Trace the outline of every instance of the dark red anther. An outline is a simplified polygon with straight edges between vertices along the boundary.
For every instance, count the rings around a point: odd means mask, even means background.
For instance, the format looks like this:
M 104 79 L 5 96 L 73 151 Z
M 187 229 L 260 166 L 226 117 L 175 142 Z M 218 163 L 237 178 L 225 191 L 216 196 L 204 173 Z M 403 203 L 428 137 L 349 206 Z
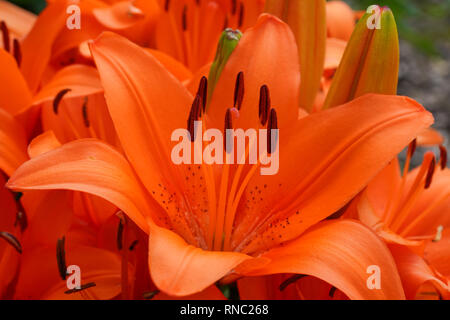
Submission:
M 440 145 L 439 147 L 440 151 L 440 166 L 443 171 L 446 168 L 447 164 L 447 150 L 444 146 Z
M 0 238 L 2 238 L 8 242 L 9 244 L 15 248 L 17 252 L 22 253 L 22 248 L 20 243 L 15 236 L 8 232 L 6 232 L 2 231 L 1 233 L 0 231 Z
M 187 5 L 184 5 L 182 13 L 182 27 L 183 31 L 186 31 L 187 29 L 187 9 L 188 9 Z
M 192 105 L 187 123 L 187 130 L 188 130 L 190 134 L 191 142 L 195 142 L 195 121 L 199 120 L 202 114 L 202 98 L 197 94 L 194 100 Z
M 276 130 L 278 129 L 277 116 L 275 109 L 271 109 L 268 121 L 267 136 L 267 153 L 270 154 L 276 149 L 276 145 L 278 138 L 277 134 L 272 132 L 272 130 Z M 274 138 L 272 134 L 276 134 Z M 272 140 L 274 140 L 274 144 L 272 144 Z
M 228 15 L 226 15 L 224 21 L 223 30 L 224 28 L 224 30 L 228 28 L 229 21 L 228 19 Z
M 88 97 L 85 97 L 82 107 L 82 115 L 84 124 L 86 128 L 89 128 L 90 126 L 90 121 L 89 119 L 87 105 L 88 101 Z
M 243 2 L 240 2 L 239 12 L 238 27 L 239 28 L 241 28 L 243 24 L 244 16 L 244 6 Z
M 261 125 L 265 126 L 267 122 L 270 109 L 271 105 L 270 95 L 268 87 L 266 85 L 262 85 L 260 89 L 259 106 L 259 117 Z
M 3 47 L 5 51 L 9 52 L 10 50 L 10 41 L 9 30 L 5 22 L 6 21 L 0 21 L 0 30 L 2 35 L 3 43 Z
M 58 113 L 59 106 L 62 99 L 63 99 L 64 95 L 71 91 L 71 89 L 67 88 L 58 92 L 53 101 L 53 111 L 56 116 Z
M 84 284 L 79 287 L 81 288 L 78 288 L 70 289 L 64 292 L 66 294 L 70 294 L 78 292 L 89 288 L 97 286 L 95 282 L 89 282 L 91 283 Z
M 18 192 L 20 193 L 16 193 L 16 209 L 17 207 L 16 219 L 14 225 L 15 226 L 19 225 L 22 232 L 24 232 L 28 225 L 28 221 L 27 216 L 25 212 L 25 210 L 20 200 L 22 193 Z
M 22 56 L 20 44 L 18 40 L 16 39 L 14 39 L 13 42 L 13 55 L 15 59 L 18 66 L 20 67 L 22 59 Z
M 137 244 L 138 244 L 139 240 L 135 239 L 137 240 L 135 240 L 131 243 L 129 247 L 129 251 L 133 251 Z
M 301 274 L 297 274 L 290 277 L 284 281 L 280 284 L 279 289 L 280 291 L 284 291 L 289 285 L 294 283 L 299 280 L 307 276 L 308 275 Z
M 417 143 L 416 139 L 415 139 L 409 144 L 408 149 L 408 154 L 410 158 L 412 158 L 414 154 L 416 149 Z
M 207 95 L 208 85 L 208 81 L 206 77 L 204 76 L 203 76 L 200 81 L 197 93 L 197 95 L 201 97 L 202 101 L 202 108 L 204 114 L 206 110 Z
M 148 300 L 153 299 L 156 295 L 160 293 L 160 290 L 155 290 L 153 291 L 144 293 L 143 296 L 143 298 Z
M 195 112 L 193 113 L 195 117 L 195 121 L 197 121 L 201 118 L 202 114 L 203 106 L 203 100 L 201 96 L 200 95 L 196 95 L 193 102 L 192 108 Z
M 241 108 L 244 95 L 245 88 L 244 87 L 244 74 L 241 70 L 241 72 L 239 72 L 236 79 L 234 95 L 234 107 L 240 110 Z
M 433 155 L 433 157 L 428 168 L 428 170 L 425 181 L 425 189 L 428 189 L 430 186 L 432 182 L 432 179 L 434 174 L 436 163 L 435 157 Z
M 227 153 L 231 153 L 233 146 L 232 136 L 228 130 L 233 129 L 232 118 L 232 113 L 230 107 L 226 112 L 225 116 L 224 127 L 225 136 L 224 143 L 224 149 Z
M 67 269 L 65 257 L 65 237 L 62 238 L 57 240 L 56 254 L 58 269 L 61 279 L 66 281 Z
M 332 298 L 333 298 L 335 293 L 337 289 L 336 287 L 332 286 L 329 292 L 329 297 Z
M 164 9 L 167 13 L 168 12 L 170 7 L 170 0 L 165 0 Z
M 231 14 L 234 15 L 236 14 L 237 8 L 237 0 L 231 0 Z
M 124 224 L 123 220 L 119 218 L 119 221 L 117 233 L 116 242 L 118 250 L 122 250 L 123 246 L 123 238 Z

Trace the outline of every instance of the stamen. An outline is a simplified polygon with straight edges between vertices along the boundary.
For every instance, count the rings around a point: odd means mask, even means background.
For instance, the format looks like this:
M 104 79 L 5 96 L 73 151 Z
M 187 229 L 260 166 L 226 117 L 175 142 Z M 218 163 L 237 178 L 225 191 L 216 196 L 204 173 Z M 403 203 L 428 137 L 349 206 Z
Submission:
M 118 226 L 116 242 L 117 242 L 117 246 L 118 250 L 122 250 L 123 246 L 123 234 L 124 224 L 121 218 L 119 218 L 119 222 Z
M 332 286 L 329 292 L 329 297 L 332 298 L 333 298 L 335 293 L 337 289 L 337 288 L 333 286 L 333 288 Z
M 2 238 L 8 242 L 9 244 L 15 248 L 17 252 L 21 254 L 22 252 L 22 248 L 20 243 L 15 236 L 8 232 L 3 231 L 1 232 L 0 233 L 0 238 Z
M 415 153 L 417 142 L 415 138 L 408 146 L 407 154 L 400 184 L 400 185 L 395 193 L 401 195 L 405 187 L 407 174 L 409 170 L 411 159 Z M 389 200 L 385 210 L 384 216 L 385 216 L 384 220 L 387 225 L 390 225 L 393 221 L 395 217 L 395 213 L 398 209 L 400 205 L 401 197 L 396 197 L 392 196 Z
M 294 283 L 299 280 L 307 276 L 308 275 L 301 274 L 297 274 L 290 277 L 284 281 L 280 284 L 279 289 L 280 291 L 284 291 L 289 285 Z
M 433 157 L 428 168 L 428 170 L 425 181 L 425 187 L 423 188 L 427 189 L 429 188 L 432 182 L 432 179 L 435 171 L 436 161 L 434 155 Z
M 408 154 L 410 158 L 412 158 L 415 152 L 417 145 L 417 140 L 415 139 L 409 144 L 408 149 Z
M 389 223 L 392 231 L 396 231 L 400 228 L 407 217 L 409 211 L 417 200 L 424 188 L 429 183 L 431 183 L 432 174 L 430 168 L 432 168 L 434 173 L 435 161 L 435 157 L 432 152 L 428 152 L 424 154 L 424 159 L 416 176 L 413 183 L 410 187 L 410 189 L 406 197 L 399 197 L 399 199 L 391 212 L 390 211 L 392 219 Z M 405 176 L 402 179 L 403 187 L 406 179 Z M 402 195 L 403 193 L 403 188 L 401 188 L 399 194 Z M 401 204 L 400 198 L 404 199 Z M 425 185 L 422 184 L 425 179 Z
M 244 88 L 244 75 L 242 71 L 240 72 L 239 72 L 236 79 L 234 95 L 234 107 L 238 109 L 239 110 L 241 109 L 244 93 L 245 89 Z
M 187 29 L 187 9 L 188 9 L 187 5 L 184 5 L 182 13 L 182 27 L 183 31 L 186 31 Z
M 236 14 L 237 6 L 237 0 L 231 0 L 231 14 L 234 15 Z
M 267 153 L 270 154 L 276 149 L 276 145 L 277 139 L 275 139 L 275 143 L 276 144 L 272 145 L 272 130 L 277 129 L 278 129 L 277 118 L 277 114 L 274 108 L 270 110 L 270 115 L 268 120 L 267 139 Z
M 72 90 L 68 88 L 67 88 L 65 89 L 64 89 L 59 92 L 58 92 L 53 101 L 53 111 L 56 116 L 58 113 L 58 111 L 59 105 L 65 94 L 66 94 Z
M 10 41 L 9 30 L 5 22 L 6 21 L 1 21 L 0 24 L 0 28 L 2 35 L 3 43 L 3 47 L 5 51 L 9 52 L 10 50 Z
M 446 167 L 447 163 L 447 151 L 445 147 L 441 145 L 439 146 L 440 152 L 440 166 L 443 171 Z
M 19 210 L 16 215 L 16 219 L 14 224 L 15 228 L 18 224 L 20 227 L 21 232 L 25 231 L 28 225 L 27 217 L 23 210 Z
M 197 95 L 201 97 L 202 101 L 202 107 L 203 113 L 205 112 L 206 108 L 207 95 L 208 85 L 208 81 L 206 77 L 204 76 L 203 76 L 200 81 L 197 93 Z
M 89 128 L 90 127 L 90 123 L 88 115 L 87 102 L 88 104 L 88 100 L 87 96 L 84 100 L 82 107 L 82 114 L 85 127 Z
M 123 247 L 127 245 L 128 233 L 127 222 L 127 218 L 125 214 L 120 210 L 115 214 L 119 219 L 119 223 L 117 235 L 117 245 L 119 250 L 122 250 Z M 123 300 L 127 300 L 129 291 L 128 278 L 128 257 L 129 253 L 127 249 L 122 251 L 121 268 L 121 284 L 122 292 L 121 292 Z
M 16 39 L 14 39 L 13 42 L 13 54 L 17 64 L 20 68 L 22 57 L 21 49 L 19 41 Z
M 144 293 L 143 296 L 144 299 L 153 299 L 156 295 L 160 293 L 160 290 L 155 290 L 153 291 Z
M 228 15 L 226 15 L 224 21 L 223 30 L 224 28 L 224 30 L 228 28 L 229 21 L 228 19 Z
M 195 136 L 195 121 L 199 120 L 202 114 L 202 110 L 203 106 L 202 98 L 197 94 L 194 100 L 192 105 L 187 123 L 187 130 L 188 130 L 190 134 L 191 142 L 194 142 L 196 137 Z
M 65 257 L 65 236 L 63 236 L 63 238 L 57 240 L 57 246 L 56 251 L 57 263 L 60 276 L 61 276 L 62 280 L 66 280 L 67 270 L 66 262 Z
M 68 290 L 63 293 L 67 294 L 70 294 L 82 291 L 83 290 L 96 286 L 96 283 L 92 282 L 85 284 L 80 286 L 80 288 L 76 288 Z
M 15 228 L 18 224 L 20 227 L 21 232 L 24 232 L 28 225 L 28 222 L 24 207 L 23 206 L 20 200 L 24 193 L 20 192 L 12 192 L 14 196 L 17 210 L 15 224 L 14 222 L 14 226 Z
M 137 240 L 137 239 L 133 241 L 129 247 L 129 251 L 133 251 L 137 244 L 138 244 L 139 240 Z
M 244 6 L 243 2 L 240 2 L 239 14 L 238 27 L 238 28 L 242 27 L 243 23 L 244 15 Z
M 170 4 L 170 0 L 165 0 L 164 9 L 167 13 L 169 10 Z
M 233 137 L 230 137 L 227 130 L 233 128 L 232 121 L 232 113 L 230 108 L 228 109 L 227 110 L 225 115 L 224 132 L 225 130 L 224 150 L 229 154 L 231 153 L 233 146 L 233 141 L 230 139 Z
M 265 126 L 267 122 L 270 108 L 271 106 L 270 94 L 267 85 L 263 85 L 260 89 L 259 108 L 259 118 L 262 126 Z

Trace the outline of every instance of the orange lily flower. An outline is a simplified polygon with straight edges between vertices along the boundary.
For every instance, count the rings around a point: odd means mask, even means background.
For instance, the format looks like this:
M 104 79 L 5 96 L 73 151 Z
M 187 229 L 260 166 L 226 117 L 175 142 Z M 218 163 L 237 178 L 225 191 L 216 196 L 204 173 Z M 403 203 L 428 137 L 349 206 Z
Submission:
M 97 209 L 94 216 L 91 208 L 79 207 L 80 200 L 74 199 L 74 205 L 77 209 L 77 213 L 72 213 L 68 192 L 54 191 L 27 192 L 23 194 L 14 194 L 2 187 L 0 194 L 1 206 L 0 215 L 0 297 L 7 299 L 41 298 L 78 299 L 87 292 L 77 291 L 70 295 L 63 292 L 67 291 L 66 282 L 59 279 L 56 260 L 54 259 L 56 239 L 67 233 L 69 234 L 68 243 L 71 247 L 68 261 L 78 264 L 83 269 L 83 282 L 95 282 L 98 288 L 89 289 L 96 297 L 104 299 L 112 298 L 121 292 L 122 266 L 120 255 L 114 254 L 97 247 L 97 240 L 91 241 L 94 236 L 100 238 L 102 233 L 97 234 L 94 228 L 104 227 L 109 211 L 116 210 L 109 203 L 91 196 L 92 203 Z M 19 165 L 27 160 L 25 131 L 15 119 L 5 111 L 0 108 L 0 170 L 9 177 Z M 49 145 L 40 138 L 29 146 L 28 153 L 33 156 L 48 151 Z M 6 183 L 3 173 L 0 178 L 2 185 Z M 43 256 L 49 258 L 43 260 Z M 85 199 L 84 203 L 90 199 Z
M 432 152 L 426 153 L 422 165 L 408 173 L 411 158 L 414 152 L 416 142 L 414 141 L 409 148 L 405 166 L 401 177 L 397 159 L 391 162 L 368 186 L 366 190 L 361 196 L 358 205 L 358 211 L 360 220 L 375 230 L 387 243 L 391 243 L 391 249 L 399 267 L 406 291 L 407 297 L 414 299 L 422 285 L 430 280 L 445 298 L 450 296 L 448 272 L 444 264 L 438 262 L 450 258 L 450 252 L 445 247 L 448 231 L 443 236 L 441 228 L 445 229 L 450 226 L 450 218 L 447 213 L 450 205 L 450 171 L 446 167 L 447 158 L 445 149 L 441 146 L 441 159 L 438 165 Z M 435 260 L 440 267 L 444 266 L 442 273 L 432 265 Z M 436 252 L 437 248 L 441 249 L 437 258 Z
M 238 119 L 230 124 L 244 128 L 258 128 L 258 92 L 263 84 L 270 88 L 272 123 L 276 114 L 278 126 L 284 136 L 280 143 L 280 172 L 276 175 L 264 178 L 254 173 L 257 166 L 244 167 L 223 165 L 175 165 L 171 162 L 169 142 L 173 129 L 185 128 L 190 106 L 194 99 L 178 80 L 171 76 L 152 55 L 120 36 L 106 33 L 92 44 L 91 48 L 105 91 L 109 111 L 124 150 L 125 156 L 98 140 L 78 140 L 33 158 L 18 169 L 8 183 L 9 188 L 20 190 L 41 189 L 67 189 L 87 192 L 105 198 L 124 211 L 142 230 L 149 233 L 149 268 L 153 282 L 163 292 L 177 297 L 202 291 L 218 280 L 229 281 L 244 275 L 260 275 L 280 273 L 297 273 L 315 276 L 331 284 L 353 299 L 372 298 L 403 298 L 403 290 L 393 261 L 387 249 L 377 236 L 359 223 L 352 221 L 319 222 L 343 206 L 361 190 L 376 173 L 422 129 L 432 124 L 432 116 L 415 102 L 404 97 L 367 95 L 337 108 L 298 120 L 297 89 L 299 84 L 297 51 L 294 38 L 288 26 L 270 15 L 262 15 L 254 27 L 245 33 L 223 70 L 212 96 L 208 114 L 202 118 L 206 127 L 222 127 L 225 115 L 232 104 L 236 76 L 242 72 L 246 77 L 238 76 L 236 106 L 241 106 Z M 374 264 L 379 265 L 385 274 L 382 278 L 382 290 L 369 290 L 366 286 L 366 267 Z M 191 114 L 196 115 L 202 98 L 197 98 Z M 270 110 L 269 100 L 262 98 L 262 106 Z M 316 249 L 322 253 L 320 261 L 315 259 Z
M 19 68 L 20 60 L 12 53 L 0 48 L 0 65 L 3 71 L 0 76 L 3 85 L 0 91 L 0 97 L 2 102 L 0 107 L 5 110 L 18 119 L 25 128 L 27 132 L 27 136 L 32 136 L 40 117 L 40 107 L 44 104 L 50 105 L 62 91 L 67 90 L 65 97 L 65 101 L 98 94 L 103 92 L 99 79 L 97 71 L 92 67 L 77 64 L 66 67 L 60 70 L 52 77 L 48 80 L 38 80 L 42 86 L 35 95 L 30 90 L 25 77 Z M 95 108 L 101 111 L 101 102 L 100 100 L 95 104 L 100 106 Z M 82 102 L 78 99 L 79 104 L 81 109 Z M 4 33 L 9 34 L 8 28 Z

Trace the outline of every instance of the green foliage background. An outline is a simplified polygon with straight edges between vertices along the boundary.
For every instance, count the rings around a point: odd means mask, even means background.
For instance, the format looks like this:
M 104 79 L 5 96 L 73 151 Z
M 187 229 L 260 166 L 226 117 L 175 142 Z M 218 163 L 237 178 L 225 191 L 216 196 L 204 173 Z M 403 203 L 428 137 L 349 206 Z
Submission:
M 29 11 L 33 12 L 37 14 L 44 9 L 46 4 L 45 0 L 7 0 Z

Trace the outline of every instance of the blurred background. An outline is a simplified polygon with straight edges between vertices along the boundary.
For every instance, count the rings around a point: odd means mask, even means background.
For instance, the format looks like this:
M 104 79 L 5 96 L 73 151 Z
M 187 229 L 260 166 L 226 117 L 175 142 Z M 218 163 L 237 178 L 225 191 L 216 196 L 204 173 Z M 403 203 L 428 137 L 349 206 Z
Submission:
M 400 40 L 400 66 L 398 94 L 410 96 L 422 104 L 435 115 L 435 127 L 446 137 L 445 145 L 450 151 L 450 92 L 449 88 L 450 80 L 450 0 L 344 0 L 355 10 L 364 10 L 372 4 L 391 7 L 397 22 Z M 8 0 L 37 14 L 45 7 L 45 0 Z M 418 156 L 414 158 L 416 164 L 421 162 L 422 157 Z

